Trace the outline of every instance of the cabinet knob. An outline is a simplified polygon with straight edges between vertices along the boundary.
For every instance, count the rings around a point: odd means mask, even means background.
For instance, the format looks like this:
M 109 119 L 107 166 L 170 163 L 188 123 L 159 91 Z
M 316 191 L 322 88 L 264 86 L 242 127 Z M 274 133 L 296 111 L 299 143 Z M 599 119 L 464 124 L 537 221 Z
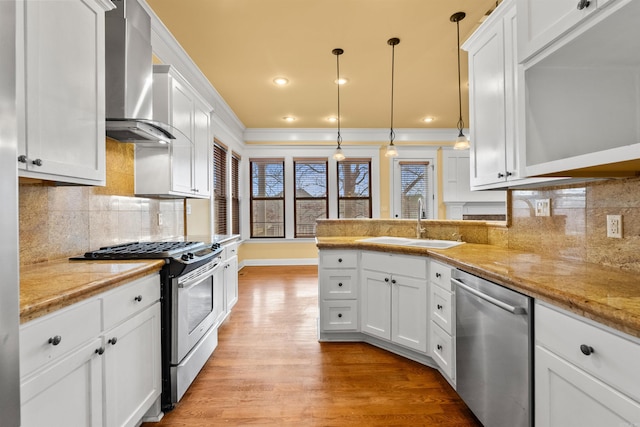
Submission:
M 344 262 L 343 261 L 342 258 L 339 258 L 338 261 L 340 263 Z
M 17 162 L 23 163 L 27 163 L 28 160 L 26 155 L 20 155 L 21 156 L 18 156 L 17 160 L 19 161 Z
M 580 347 L 581 352 L 585 355 L 587 356 L 591 355 L 594 351 L 593 347 L 583 344 Z
M 509 171 L 507 171 L 506 174 L 507 177 L 509 177 L 513 175 L 513 173 Z
M 435 347 L 437 347 L 437 350 L 441 351 L 443 349 L 442 345 L 439 344 Z
M 391 281 L 392 284 L 396 284 L 396 280 L 394 279 L 392 280 Z
M 338 286 L 341 287 L 343 286 L 343 283 L 339 282 L 341 283 L 338 283 Z
M 443 306 L 439 304 L 437 304 L 437 308 L 438 310 L 442 310 L 443 308 Z
M 389 282 L 389 278 L 385 277 L 384 281 L 387 282 Z
M 56 346 L 61 343 L 62 337 L 58 335 L 55 336 L 48 339 L 48 343 L 53 344 L 51 345 Z
M 134 301 L 139 302 L 143 301 L 142 300 L 142 296 L 141 295 L 137 295 L 139 296 L 134 297 Z
M 441 278 L 442 277 L 441 273 L 437 273 L 435 274 L 436 278 Z
M 43 161 L 40 159 L 36 159 L 32 161 L 32 165 L 33 164 L 37 166 L 41 166 L 43 165 Z
M 338 315 L 338 318 L 341 318 L 342 316 L 342 315 L 340 312 Z
M 104 347 L 101 347 L 95 350 L 95 352 L 96 354 L 101 355 L 103 354 L 105 350 Z
M 114 337 L 108 340 L 108 342 L 109 344 L 114 345 L 117 343 L 117 337 Z
M 591 3 L 590 0 L 580 0 L 578 3 L 577 8 L 578 10 L 582 10 L 589 7 Z
M 500 171 L 497 175 L 498 178 L 504 178 L 505 176 L 505 174 L 501 172 Z

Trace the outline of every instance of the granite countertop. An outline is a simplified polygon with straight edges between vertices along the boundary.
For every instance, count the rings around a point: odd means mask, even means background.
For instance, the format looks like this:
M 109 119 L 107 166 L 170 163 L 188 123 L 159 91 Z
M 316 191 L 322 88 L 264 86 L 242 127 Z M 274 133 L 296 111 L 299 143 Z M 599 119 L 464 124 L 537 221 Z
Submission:
M 595 264 L 566 260 L 489 245 L 468 243 L 448 249 L 442 250 L 361 242 L 357 241 L 370 236 L 349 236 L 347 237 L 318 237 L 316 241 L 319 249 L 349 249 L 368 250 L 428 256 L 505 286 L 537 299 L 542 300 L 631 335 L 640 338 L 640 285 L 636 274 Z
M 164 264 L 164 260 L 106 261 L 92 261 L 59 259 L 55 261 L 22 266 L 20 270 L 20 322 L 24 323 L 92 296 L 111 289 L 138 278 L 155 272 L 159 272 Z

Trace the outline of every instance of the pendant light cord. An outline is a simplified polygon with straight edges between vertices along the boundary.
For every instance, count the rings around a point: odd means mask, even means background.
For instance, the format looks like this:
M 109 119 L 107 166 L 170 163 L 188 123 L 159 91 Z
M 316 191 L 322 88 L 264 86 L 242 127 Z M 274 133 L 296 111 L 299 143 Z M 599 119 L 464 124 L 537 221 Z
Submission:
M 401 41 L 397 38 L 389 39 L 387 43 L 392 46 L 392 59 L 391 82 L 391 93 L 390 126 L 390 137 L 389 135 L 390 142 L 391 147 L 394 145 L 395 133 L 393 128 L 394 108 L 394 88 L 395 66 L 395 46 Z
M 458 129 L 461 134 L 464 127 L 464 122 L 462 118 L 461 94 L 461 76 L 460 53 L 460 36 L 459 23 L 461 18 L 456 20 L 457 32 L 457 56 L 458 78 L 458 82 L 459 104 L 459 120 L 457 124 Z
M 338 103 L 337 108 L 337 139 L 338 149 L 340 149 L 342 140 L 341 133 L 341 124 L 340 101 L 340 85 L 341 87 L 340 79 L 340 75 L 339 56 L 343 53 L 343 49 L 335 49 L 331 52 L 336 56 L 337 81 L 337 99 Z

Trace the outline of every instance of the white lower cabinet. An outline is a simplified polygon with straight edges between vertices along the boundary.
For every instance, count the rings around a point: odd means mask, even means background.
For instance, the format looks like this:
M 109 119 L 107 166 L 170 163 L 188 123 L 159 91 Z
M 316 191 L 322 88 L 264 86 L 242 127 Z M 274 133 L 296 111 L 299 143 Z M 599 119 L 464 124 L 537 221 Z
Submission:
M 640 343 L 638 339 L 605 329 L 577 316 L 536 303 L 535 328 L 536 339 L 535 354 L 535 414 L 536 426 L 544 427 L 601 426 L 636 426 L 640 421 L 640 370 L 634 368 L 640 359 Z
M 319 308 L 320 316 L 319 323 L 320 333 L 327 332 L 336 332 L 355 331 L 359 330 L 358 315 L 358 251 L 330 250 L 321 250 L 319 254 Z
M 225 298 L 225 309 L 227 313 L 230 312 L 231 308 L 238 302 L 238 271 L 237 242 L 233 242 L 225 245 L 224 248 L 224 260 L 223 264 L 224 276 Z
M 454 295 L 450 280 L 452 267 L 433 260 L 429 260 L 430 302 L 430 349 L 429 354 L 434 360 L 442 372 L 452 384 L 455 384 L 455 316 Z
M 158 274 L 152 274 L 21 325 L 20 331 L 21 389 L 21 414 L 23 427 L 114 426 L 136 426 L 161 394 L 160 343 L 160 284 Z
M 427 352 L 428 332 L 427 326 L 428 294 L 428 285 L 426 275 L 426 258 L 418 257 L 365 252 L 362 255 L 361 310 L 361 328 L 362 332 L 385 339 L 423 353 Z

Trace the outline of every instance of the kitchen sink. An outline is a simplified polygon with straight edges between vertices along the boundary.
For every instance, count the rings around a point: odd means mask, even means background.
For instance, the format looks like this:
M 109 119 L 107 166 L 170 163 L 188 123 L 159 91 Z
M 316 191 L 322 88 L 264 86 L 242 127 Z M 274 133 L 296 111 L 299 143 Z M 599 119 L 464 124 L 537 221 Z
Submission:
M 377 237 L 373 237 L 357 240 L 360 242 L 405 246 L 411 246 L 438 249 L 446 249 L 463 244 L 464 242 L 430 239 L 415 239 L 398 237 L 388 236 L 381 236 Z

